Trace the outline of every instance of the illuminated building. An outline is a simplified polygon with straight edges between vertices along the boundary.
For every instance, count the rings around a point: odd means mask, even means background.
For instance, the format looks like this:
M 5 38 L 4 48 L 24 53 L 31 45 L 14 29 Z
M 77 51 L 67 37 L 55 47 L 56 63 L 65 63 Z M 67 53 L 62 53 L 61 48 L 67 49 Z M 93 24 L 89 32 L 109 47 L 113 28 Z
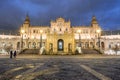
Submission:
M 98 23 L 95 16 L 93 16 L 91 22 L 90 26 L 72 26 L 71 24 L 71 20 L 67 21 L 63 18 L 57 18 L 54 22 L 53 19 L 50 23 L 50 26 L 32 26 L 30 23 L 30 21 L 29 16 L 26 16 L 26 18 L 24 22 L 20 28 L 20 36 L 16 36 L 15 39 L 16 40 L 8 39 L 9 40 L 2 39 L 1 43 L 1 47 L 4 42 L 9 42 L 13 44 L 13 48 L 16 49 L 34 49 L 39 49 L 44 46 L 47 52 L 51 51 L 55 53 L 62 52 L 64 52 L 64 54 L 71 52 L 75 52 L 77 46 L 81 47 L 83 49 L 89 48 L 91 49 L 95 48 L 99 48 L 99 39 L 101 35 L 101 28 Z M 99 29 L 99 33 L 98 31 Z
M 92 48 L 97 47 L 96 41 L 97 43 L 98 41 L 97 39 L 99 35 L 101 35 L 101 32 L 97 33 L 97 30 L 101 30 L 100 26 L 99 26 L 95 16 L 93 16 L 91 23 L 91 25 L 89 26 L 71 26 L 71 22 L 69 21 L 65 21 L 65 19 L 61 18 L 62 17 L 56 19 L 55 21 L 51 21 L 50 24 L 50 26 L 33 26 L 30 24 L 30 20 L 28 16 L 26 16 L 26 18 L 22 26 L 21 25 L 21 30 L 24 30 L 23 38 L 24 40 L 24 48 L 40 48 L 41 46 L 41 45 L 46 47 L 44 48 L 48 51 L 50 50 L 56 53 L 59 51 L 66 53 L 70 52 L 74 52 L 76 48 L 79 44 L 81 44 L 81 47 L 84 48 Z M 80 29 L 80 33 L 79 31 Z M 41 42 L 42 40 L 42 44 Z M 80 40 L 80 43 L 79 42 Z

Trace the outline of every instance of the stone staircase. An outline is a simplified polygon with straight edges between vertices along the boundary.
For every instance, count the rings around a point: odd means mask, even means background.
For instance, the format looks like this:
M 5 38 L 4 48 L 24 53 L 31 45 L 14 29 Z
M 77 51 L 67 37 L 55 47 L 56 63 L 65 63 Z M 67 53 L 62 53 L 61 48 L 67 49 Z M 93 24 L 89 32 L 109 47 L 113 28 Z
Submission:
M 97 50 L 93 49 L 82 49 L 82 53 L 85 54 L 99 54 L 101 53 Z
M 39 49 L 25 49 L 19 52 L 21 53 L 18 54 L 33 54 L 38 55 L 39 53 Z M 100 52 L 94 49 L 82 49 L 82 53 L 85 54 L 100 54 Z M 64 55 L 67 54 L 61 51 L 59 51 L 58 53 L 57 51 L 56 55 Z M 53 54 L 49 54 L 52 55 L 53 55 Z M 71 52 L 71 54 L 72 54 L 72 53 Z M 55 54 L 54 54 L 54 55 L 55 55 Z
M 39 54 L 39 49 L 25 49 L 21 51 L 20 52 L 19 54 Z

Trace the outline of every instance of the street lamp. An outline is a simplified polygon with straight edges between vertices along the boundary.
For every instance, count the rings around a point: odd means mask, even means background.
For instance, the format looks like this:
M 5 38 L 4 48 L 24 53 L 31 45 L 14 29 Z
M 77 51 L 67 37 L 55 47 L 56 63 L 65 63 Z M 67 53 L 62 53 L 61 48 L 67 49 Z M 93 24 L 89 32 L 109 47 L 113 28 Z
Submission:
M 41 29 L 40 31 L 40 49 L 42 46 L 42 35 L 43 31 Z
M 21 40 L 21 50 L 23 47 L 23 35 L 25 31 L 23 30 L 21 30 L 22 37 Z
M 98 35 L 98 45 L 100 51 L 100 34 L 101 30 L 99 29 L 96 31 Z
M 81 35 L 80 37 L 81 30 L 78 30 L 79 36 L 79 47 L 81 47 Z

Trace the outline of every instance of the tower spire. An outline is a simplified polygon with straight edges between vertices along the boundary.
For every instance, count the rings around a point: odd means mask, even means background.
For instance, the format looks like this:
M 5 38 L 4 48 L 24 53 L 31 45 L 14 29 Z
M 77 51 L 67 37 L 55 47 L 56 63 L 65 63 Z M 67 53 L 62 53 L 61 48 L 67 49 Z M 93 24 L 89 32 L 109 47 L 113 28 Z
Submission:
M 97 20 L 95 16 L 93 16 L 91 22 L 91 26 L 95 25 L 93 24 L 97 25 L 98 25 L 98 24 Z
M 30 22 L 29 16 L 27 12 L 26 17 L 24 23 L 27 24 L 31 23 Z
M 93 16 L 92 19 L 91 23 L 94 24 L 98 24 L 97 20 L 95 16 Z

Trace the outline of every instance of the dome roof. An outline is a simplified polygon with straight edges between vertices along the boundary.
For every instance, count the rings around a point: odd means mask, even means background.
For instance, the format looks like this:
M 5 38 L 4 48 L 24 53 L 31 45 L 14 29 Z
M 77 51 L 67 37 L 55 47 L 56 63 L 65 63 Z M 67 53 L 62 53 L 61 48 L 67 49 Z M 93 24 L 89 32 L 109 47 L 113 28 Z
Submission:
M 27 15 L 26 14 L 26 18 L 24 22 L 25 24 L 26 22 L 26 24 L 30 22 L 29 16 Z
M 92 19 L 91 23 L 94 24 L 98 24 L 97 20 L 95 16 L 93 16 Z

